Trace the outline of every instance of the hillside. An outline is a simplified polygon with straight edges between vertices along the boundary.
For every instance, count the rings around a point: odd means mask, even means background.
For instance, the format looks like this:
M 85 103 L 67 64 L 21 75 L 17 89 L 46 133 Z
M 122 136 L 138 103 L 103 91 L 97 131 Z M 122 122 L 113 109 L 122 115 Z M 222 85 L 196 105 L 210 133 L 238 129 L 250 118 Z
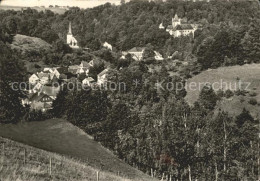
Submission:
M 233 91 L 239 89 L 239 79 L 241 82 L 241 89 L 245 89 L 248 84 L 249 86 L 247 89 L 248 93 L 244 96 L 234 96 L 228 99 L 224 99 L 218 103 L 218 107 L 222 109 L 227 111 L 233 115 L 236 115 L 241 112 L 244 107 L 251 112 L 255 117 L 259 114 L 259 105 L 252 105 L 247 102 L 253 98 L 260 102 L 260 64 L 245 64 L 247 65 L 239 66 L 223 67 L 216 69 L 210 69 L 203 72 L 195 76 L 187 81 L 187 85 L 191 85 L 194 84 L 198 85 L 196 89 L 192 90 L 194 88 L 187 88 L 187 95 L 185 98 L 189 104 L 192 104 L 198 99 L 200 90 L 204 86 L 199 87 L 199 83 L 203 84 L 208 82 L 212 85 L 214 82 L 221 83 L 222 81 L 223 90 L 227 90 L 225 84 L 227 83 L 228 87 Z M 215 87 L 218 87 L 217 83 Z
M 42 150 L 19 143 L 0 137 L 0 148 L 1 152 L 0 157 L 0 180 L 10 181 L 19 180 L 41 181 L 46 180 L 80 180 L 97 181 L 97 173 L 98 169 L 95 169 L 80 161 L 53 153 Z M 99 181 L 108 181 L 112 180 L 119 181 L 126 180 L 126 179 L 107 172 L 99 171 Z M 50 172 L 50 157 L 52 166 L 51 171 L 51 175 Z
M 16 34 L 13 39 L 13 41 L 11 45 L 11 47 L 22 51 L 22 52 L 31 51 L 39 51 L 44 49 L 46 50 L 50 50 L 51 46 L 50 44 L 43 40 L 39 38 L 27 36 L 26 35 Z
M 16 125 L 0 125 L 0 136 L 7 138 L 41 149 L 73 157 L 74 158 L 79 159 L 87 163 L 91 167 L 116 174 L 118 173 L 125 178 L 129 178 L 132 180 L 152 180 L 150 177 L 135 169 L 120 160 L 109 151 L 96 142 L 89 136 L 84 132 L 66 121 L 61 119 L 53 119 L 40 122 L 20 123 Z

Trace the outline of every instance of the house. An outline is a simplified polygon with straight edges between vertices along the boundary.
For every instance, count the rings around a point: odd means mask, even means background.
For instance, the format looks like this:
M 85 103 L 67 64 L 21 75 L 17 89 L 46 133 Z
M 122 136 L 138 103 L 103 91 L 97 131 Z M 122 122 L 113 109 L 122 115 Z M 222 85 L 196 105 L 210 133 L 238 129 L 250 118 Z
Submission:
M 91 66 L 88 62 L 84 61 L 81 61 L 81 64 L 78 66 L 81 68 L 89 68 Z
M 50 83 L 49 82 L 49 73 L 40 72 L 39 74 L 38 72 L 39 82 L 43 85 Z
M 29 90 L 29 93 L 35 93 L 41 91 L 43 86 L 39 81 L 36 85 L 35 84 L 33 88 Z
M 105 84 L 107 81 L 107 74 L 109 69 L 104 69 L 102 72 L 97 75 L 97 84 L 100 85 Z
M 172 24 L 167 26 L 166 31 L 170 33 L 169 34 L 175 37 L 185 36 L 192 35 L 194 38 L 194 33 L 196 30 L 198 26 L 199 25 L 193 24 L 191 24 L 183 23 L 181 17 L 180 19 L 176 13 L 174 18 L 172 18 Z
M 69 65 L 68 72 L 69 72 L 73 74 L 76 74 L 77 70 L 81 67 L 78 65 L 71 65 L 70 67 Z
M 193 29 L 193 27 L 189 24 L 180 24 L 182 25 L 177 25 L 177 26 L 172 33 L 174 34 L 171 34 L 175 37 L 183 36 L 187 36 L 191 34 L 193 37 L 194 35 L 195 29 Z
M 92 84 L 96 81 L 91 77 L 87 77 L 89 78 L 85 78 L 82 82 L 83 85 L 91 86 L 91 84 Z
M 25 105 L 27 104 L 31 106 L 31 109 L 40 110 L 44 111 L 43 112 L 49 109 L 51 109 L 52 105 L 52 103 L 53 99 L 49 96 L 46 94 L 39 92 L 35 92 L 37 93 L 32 93 L 27 96 L 29 97 L 22 101 L 24 106 Z
M 104 47 L 112 51 L 112 45 L 106 42 L 103 44 L 103 48 Z
M 155 60 L 159 60 L 157 61 L 162 60 L 165 59 L 163 57 L 159 52 L 155 51 L 154 50 L 155 55 L 154 59 L 155 57 Z
M 32 74 L 29 78 L 29 83 L 33 85 L 34 85 L 39 81 L 39 77 L 35 74 Z
M 138 61 L 142 60 L 143 56 L 143 53 L 145 49 L 145 47 L 135 47 L 131 49 L 127 52 L 132 55 L 133 59 L 137 60 Z
M 127 52 L 122 52 L 122 54 L 121 58 L 124 59 L 125 59 L 125 55 L 129 53 L 130 55 L 131 53 L 132 58 L 136 60 L 137 61 L 139 61 L 143 59 L 143 54 L 146 48 L 144 47 L 135 47 L 133 48 Z M 163 58 L 161 54 L 159 52 L 155 51 L 154 52 L 155 56 L 153 57 L 157 60 L 163 60 Z
M 72 33 L 71 22 L 69 24 L 69 31 L 67 35 L 67 43 L 71 48 L 75 48 L 75 49 L 80 47 L 78 46 L 76 38 L 74 37 Z

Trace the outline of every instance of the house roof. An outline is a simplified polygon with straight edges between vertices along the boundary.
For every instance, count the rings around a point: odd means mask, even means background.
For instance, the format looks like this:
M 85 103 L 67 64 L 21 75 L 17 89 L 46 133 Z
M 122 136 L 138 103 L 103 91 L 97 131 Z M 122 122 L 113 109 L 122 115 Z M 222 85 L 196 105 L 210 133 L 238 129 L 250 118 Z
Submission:
M 49 76 L 49 74 L 48 73 L 44 73 L 40 72 L 39 74 L 38 72 L 38 76 L 41 80 L 43 77 L 48 78 Z
M 182 25 L 177 25 L 175 28 L 175 30 L 193 30 L 193 27 L 189 24 L 180 24 Z
M 56 96 L 58 93 L 60 89 L 59 87 L 49 86 L 43 86 L 42 88 L 42 92 L 47 95 L 50 96 Z
M 95 81 L 92 77 L 88 77 L 86 78 L 82 81 L 86 81 L 90 82 Z
M 88 62 L 84 61 L 81 62 L 81 63 L 85 69 L 85 67 L 88 68 L 90 66 Z
M 127 52 L 141 52 L 146 48 L 144 47 L 135 47 L 131 49 Z
M 31 78 L 33 76 L 37 76 L 35 77 L 39 78 L 36 74 L 32 74 L 30 77 Z
M 33 93 L 28 96 L 29 101 L 36 101 L 37 102 L 39 101 L 44 97 L 46 96 L 51 97 L 46 94 L 42 93 Z

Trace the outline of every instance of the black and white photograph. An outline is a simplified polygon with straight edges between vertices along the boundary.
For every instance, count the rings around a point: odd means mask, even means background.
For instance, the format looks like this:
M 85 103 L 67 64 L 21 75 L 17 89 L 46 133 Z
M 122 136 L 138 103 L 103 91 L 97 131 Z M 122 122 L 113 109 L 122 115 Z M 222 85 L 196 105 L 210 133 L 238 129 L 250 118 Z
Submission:
M 0 181 L 260 181 L 260 0 L 0 0 Z

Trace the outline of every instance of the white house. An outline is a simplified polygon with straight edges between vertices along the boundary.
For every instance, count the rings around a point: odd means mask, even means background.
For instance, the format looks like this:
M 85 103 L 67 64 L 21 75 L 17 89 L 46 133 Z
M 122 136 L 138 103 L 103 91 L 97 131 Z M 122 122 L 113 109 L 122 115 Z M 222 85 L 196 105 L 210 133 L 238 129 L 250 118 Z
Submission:
M 163 60 L 164 59 L 162 55 L 158 52 L 156 51 L 154 51 L 155 55 L 154 59 L 155 58 L 157 60 Z
M 104 47 L 112 51 L 112 45 L 106 42 L 103 44 L 103 48 Z
M 91 77 L 87 77 L 89 78 L 85 78 L 82 82 L 83 85 L 88 85 L 89 86 L 96 81 Z
M 69 31 L 67 35 L 67 44 L 72 48 L 79 48 L 78 43 L 77 45 L 77 40 L 75 38 L 72 33 L 71 22 L 69 24 Z
M 39 81 L 39 77 L 35 74 L 32 74 L 29 78 L 29 83 L 33 85 L 34 85 Z
M 143 56 L 143 53 L 145 49 L 145 47 L 135 47 L 131 49 L 127 52 L 132 55 L 133 59 L 137 60 L 138 61 L 142 60 Z
M 192 24 L 182 23 L 182 19 L 178 17 L 178 16 L 176 13 L 174 18 L 172 18 L 172 24 L 167 26 L 166 31 L 171 35 L 175 37 L 183 36 L 187 36 L 190 35 L 194 36 L 194 33 L 198 26 L 199 25 L 194 24 L 190 25 Z
M 139 61 L 143 59 L 143 54 L 145 50 L 145 47 L 135 47 L 133 48 L 127 52 L 122 52 L 123 55 L 120 57 L 123 59 L 125 59 L 125 55 L 128 53 L 132 55 L 133 56 L 131 57 L 137 61 Z M 154 52 L 155 56 L 153 57 L 157 60 L 163 60 L 163 58 L 161 54 L 159 52 L 155 51 Z
M 100 85 L 101 85 L 107 82 L 107 77 L 108 69 L 104 69 L 102 72 L 97 75 L 97 84 Z

